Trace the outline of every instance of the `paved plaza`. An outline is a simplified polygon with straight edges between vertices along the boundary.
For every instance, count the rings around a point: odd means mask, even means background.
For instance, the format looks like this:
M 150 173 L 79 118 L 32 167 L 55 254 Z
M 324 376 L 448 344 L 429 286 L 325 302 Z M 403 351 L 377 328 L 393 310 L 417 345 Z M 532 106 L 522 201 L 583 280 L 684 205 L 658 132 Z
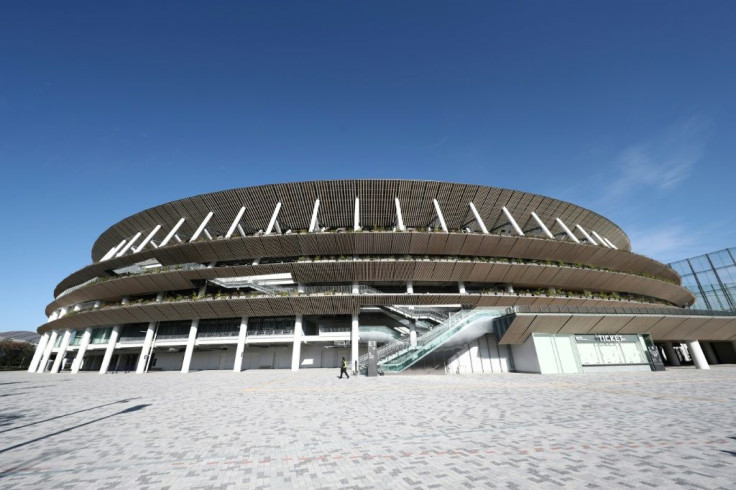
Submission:
M 540 376 L 519 374 L 451 376 L 417 374 L 368 378 L 337 379 L 337 370 L 266 371 L 127 374 L 32 375 L 25 373 L 0 373 L 0 488 L 472 488 L 733 488 L 736 484 L 736 366 L 720 365 L 707 372 L 684 367 L 661 373 L 619 373 Z

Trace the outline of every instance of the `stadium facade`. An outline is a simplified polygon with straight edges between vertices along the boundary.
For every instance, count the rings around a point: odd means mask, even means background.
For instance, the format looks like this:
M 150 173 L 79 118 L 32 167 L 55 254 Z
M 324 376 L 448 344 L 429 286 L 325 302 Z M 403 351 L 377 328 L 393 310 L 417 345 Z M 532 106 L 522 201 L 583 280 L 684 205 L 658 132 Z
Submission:
M 414 180 L 337 180 L 257 186 L 210 193 L 163 204 L 128 217 L 108 228 L 92 246 L 92 263 L 61 280 L 46 311 L 49 321 L 37 329 L 42 336 L 29 371 L 38 372 L 127 370 L 141 373 L 158 370 L 242 369 L 336 367 L 344 356 L 356 370 L 375 359 L 385 372 L 419 367 L 447 372 L 514 372 L 561 373 L 621 370 L 654 370 L 663 368 L 658 347 L 685 342 L 697 367 L 709 367 L 699 342 L 736 342 L 736 314 L 686 309 L 696 300 L 671 267 L 632 252 L 627 234 L 611 221 L 578 205 L 531 193 L 485 186 Z

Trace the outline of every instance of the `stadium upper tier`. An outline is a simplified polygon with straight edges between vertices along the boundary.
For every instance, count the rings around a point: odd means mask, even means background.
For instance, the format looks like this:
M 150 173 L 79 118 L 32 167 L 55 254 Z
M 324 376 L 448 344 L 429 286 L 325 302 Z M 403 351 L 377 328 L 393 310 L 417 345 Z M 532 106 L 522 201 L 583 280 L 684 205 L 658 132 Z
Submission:
M 51 321 L 41 328 L 77 328 L 127 322 L 159 321 L 175 319 L 308 314 L 348 314 L 370 305 L 460 304 L 468 307 L 534 305 L 629 307 L 683 307 L 692 304 L 694 296 L 680 285 L 680 277 L 668 266 L 630 251 L 629 238 L 611 221 L 582 207 L 536 194 L 491 187 L 438 182 L 395 180 L 342 180 L 269 185 L 216 192 L 167 203 L 136 214 L 112 226 L 100 236 L 92 248 L 93 263 L 70 275 L 55 288 L 55 299 L 45 310 Z M 268 289 L 263 285 L 276 278 L 282 289 Z

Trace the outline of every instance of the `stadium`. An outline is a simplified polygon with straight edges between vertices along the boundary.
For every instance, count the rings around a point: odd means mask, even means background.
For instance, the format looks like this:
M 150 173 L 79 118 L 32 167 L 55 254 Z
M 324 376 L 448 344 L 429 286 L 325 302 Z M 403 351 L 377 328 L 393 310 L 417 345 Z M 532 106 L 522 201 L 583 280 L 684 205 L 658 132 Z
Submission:
M 736 316 L 732 313 L 687 309 L 696 299 L 671 267 L 631 251 L 630 239 L 617 225 L 599 214 L 571 203 L 531 193 L 487 186 L 415 180 L 332 180 L 256 186 L 204 194 L 156 206 L 123 219 L 103 232 L 92 246 L 92 263 L 64 278 L 56 288 L 29 372 L 127 371 L 141 373 L 160 371 L 335 368 L 345 356 L 353 371 L 365 371 L 372 361 L 385 373 L 416 369 L 450 373 L 567 373 L 627 370 L 658 371 L 674 358 L 673 344 L 686 346 L 695 367 L 706 368 L 714 348 L 736 342 Z

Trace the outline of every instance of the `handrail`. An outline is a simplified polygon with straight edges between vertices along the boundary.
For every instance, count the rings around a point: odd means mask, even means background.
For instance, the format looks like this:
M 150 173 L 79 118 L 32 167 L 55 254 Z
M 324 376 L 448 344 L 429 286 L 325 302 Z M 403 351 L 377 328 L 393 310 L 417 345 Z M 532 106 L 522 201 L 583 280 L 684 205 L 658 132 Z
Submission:
M 647 308 L 625 307 L 607 307 L 585 306 L 555 306 L 551 305 L 543 306 L 537 306 L 521 305 L 516 307 L 517 313 L 538 313 L 542 314 L 546 313 L 557 314 L 575 313 L 588 314 L 604 314 L 608 315 L 613 314 L 658 315 L 689 316 L 736 316 L 735 311 L 705 310 L 700 310 L 681 308 Z
M 469 321 L 479 316 L 485 316 L 493 313 L 495 317 L 505 316 L 514 313 L 514 308 L 477 308 L 470 310 L 463 310 L 453 314 L 443 323 L 421 336 L 417 338 L 416 346 L 411 346 L 409 342 L 405 340 L 400 340 L 383 346 L 376 351 L 376 356 L 379 364 L 384 364 L 391 359 L 397 357 L 402 354 L 408 352 L 424 350 L 429 350 L 433 345 L 437 339 L 454 334 Z M 364 368 L 367 364 L 368 354 L 365 354 L 358 359 L 359 368 Z

